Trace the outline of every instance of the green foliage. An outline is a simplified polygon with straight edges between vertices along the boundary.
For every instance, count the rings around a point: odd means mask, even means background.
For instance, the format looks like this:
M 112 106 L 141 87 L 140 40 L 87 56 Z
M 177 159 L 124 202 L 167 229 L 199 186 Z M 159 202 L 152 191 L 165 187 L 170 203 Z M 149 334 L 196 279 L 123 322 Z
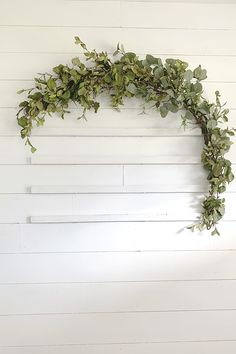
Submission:
M 231 167 L 231 162 L 224 157 L 229 150 L 232 143 L 230 139 L 235 130 L 227 128 L 221 128 L 222 124 L 228 121 L 227 115 L 228 111 L 220 101 L 220 93 L 216 91 L 216 98 L 214 103 L 210 103 L 202 96 L 203 90 L 201 82 L 207 77 L 206 70 L 199 66 L 193 70 L 188 69 L 188 64 L 178 59 L 169 58 L 164 61 L 149 54 L 143 61 L 134 53 L 125 51 L 123 46 L 118 44 L 114 56 L 118 56 L 116 60 L 111 59 L 106 52 L 89 51 L 79 37 L 75 37 L 75 43 L 83 47 L 85 59 L 90 65 L 86 65 L 77 57 L 72 59 L 72 66 L 61 64 L 53 68 L 53 74 L 42 74 L 35 79 L 35 86 L 27 90 L 20 90 L 19 93 L 27 92 L 27 99 L 20 103 L 17 115 L 18 124 L 21 128 L 21 136 L 30 147 L 32 152 L 36 150 L 30 142 L 29 137 L 34 126 L 40 126 L 44 124 L 46 115 L 50 115 L 56 111 L 64 120 L 64 114 L 69 113 L 68 108 L 70 102 L 77 104 L 83 108 L 83 118 L 87 110 L 93 109 L 96 113 L 100 105 L 96 98 L 103 92 L 110 97 L 112 107 L 118 109 L 124 102 L 124 98 L 138 97 L 144 100 L 144 105 L 149 105 L 160 112 L 163 119 L 170 112 L 182 111 L 182 123 L 185 127 L 190 123 L 200 127 L 204 140 L 204 146 L 201 157 L 202 163 L 207 172 L 207 179 L 209 183 L 209 190 L 202 204 L 202 211 L 198 224 L 189 227 L 193 229 L 213 229 L 212 234 L 217 235 L 219 231 L 215 228 L 219 220 L 223 217 L 225 209 L 225 200 L 219 196 L 226 190 L 226 185 L 234 179 Z

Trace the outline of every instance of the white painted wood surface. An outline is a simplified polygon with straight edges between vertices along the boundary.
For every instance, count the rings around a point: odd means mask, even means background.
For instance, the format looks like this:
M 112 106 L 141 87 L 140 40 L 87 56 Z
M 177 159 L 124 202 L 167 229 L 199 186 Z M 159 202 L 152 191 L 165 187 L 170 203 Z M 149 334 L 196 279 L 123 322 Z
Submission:
M 56 341 L 60 344 L 95 344 L 125 342 L 165 342 L 169 340 L 170 336 L 176 341 L 185 341 L 189 340 L 193 341 L 206 340 L 210 337 L 213 340 L 221 340 L 224 338 L 228 340 L 233 340 L 235 334 L 234 325 L 236 318 L 236 311 L 224 311 L 214 312 L 198 311 L 194 312 L 157 313 L 153 312 L 147 313 L 125 313 L 117 314 L 113 313 L 99 314 L 62 315 L 26 316 L 9 316 L 0 318 L 0 325 L 1 331 L 5 334 L 2 340 L 3 345 L 8 346 L 13 344 L 17 345 L 24 345 L 26 340 L 30 345 L 36 345 L 42 341 L 48 345 L 53 345 Z M 13 343 L 12 330 L 16 333 Z M 197 325 L 198 331 L 195 330 Z
M 195 341 L 191 342 L 159 343 L 141 343 L 135 344 L 131 343 L 95 345 L 76 345 L 74 344 L 66 346 L 66 354 L 77 354 L 78 352 L 82 354 L 119 354 L 122 350 L 122 353 L 127 354 L 133 353 L 142 354 L 147 352 L 152 353 L 160 352 L 163 354 L 172 354 L 174 350 L 184 354 L 189 354 L 190 351 L 194 354 L 204 353 L 205 349 L 207 354 L 222 354 L 225 350 L 229 354 L 234 354 L 236 347 L 234 341 L 222 341 L 218 340 L 216 346 L 215 341 L 205 341 L 199 342 Z M 65 353 L 65 346 L 31 346 L 27 347 L 23 346 L 14 348 L 6 347 L 2 350 L 0 348 L 0 354 L 52 354 L 56 353 L 61 354 Z
M 224 237 L 215 238 L 211 237 L 207 231 L 200 233 L 190 233 L 186 228 L 186 222 L 164 222 L 160 223 L 156 222 L 116 222 L 115 228 L 113 223 L 105 222 L 107 223 L 97 223 L 53 224 L 0 224 L 0 242 L 1 254 L 8 253 L 68 253 L 99 252 L 108 252 L 167 251 L 190 250 L 194 251 L 203 250 L 213 251 L 218 250 L 236 250 L 236 244 L 235 232 L 232 226 L 233 222 L 223 222 L 219 227 Z
M 84 283 L 63 283 L 57 284 L 53 283 L 35 284 L 13 284 L 1 286 L 0 301 L 0 316 L 19 315 L 72 314 L 92 313 L 123 312 L 133 313 L 152 312 L 167 312 L 196 311 L 196 309 L 203 311 L 213 311 L 232 310 L 236 308 L 236 302 L 235 298 L 236 284 L 236 280 L 211 281 L 207 282 L 202 280 L 189 282 L 179 280 L 168 282 L 128 282 Z M 94 293 L 96 293 L 96 301 L 94 301 Z M 12 295 L 16 292 L 17 296 Z
M 127 101 L 119 113 L 109 108 L 109 100 L 101 97 L 101 109 L 98 114 L 88 113 L 87 120 L 76 120 L 81 110 L 73 105 L 64 122 L 56 116 L 47 121 L 45 127 L 34 130 L 32 140 L 39 150 L 33 156 L 21 141 L 15 117 L 18 102 L 25 97 L 16 95 L 17 89 L 31 87 L 34 77 L 60 63 L 70 63 L 73 57 L 81 54 L 81 49 L 74 45 L 74 36 L 79 35 L 89 48 L 114 52 L 117 42 L 123 43 L 126 50 L 138 52 L 141 58 L 148 52 L 164 58 L 177 57 L 188 62 L 192 69 L 200 64 L 208 70 L 204 93 L 209 100 L 214 99 L 214 91 L 218 89 L 230 109 L 229 126 L 236 126 L 236 63 L 235 26 L 236 4 L 231 1 L 185 2 L 134 1 L 26 0 L 2 0 L 0 16 L 0 236 L 0 354 L 159 354 L 236 354 L 236 295 L 236 182 L 232 183 L 226 195 L 227 210 L 224 220 L 219 227 L 222 237 L 211 237 L 207 231 L 193 233 L 185 228 L 197 217 L 206 187 L 205 174 L 199 163 L 202 141 L 200 131 L 193 127 L 184 131 L 180 126 L 180 115 L 171 115 L 163 120 L 157 112 L 147 109 L 146 115 L 140 115 L 140 102 L 133 100 Z M 236 144 L 228 155 L 236 168 Z

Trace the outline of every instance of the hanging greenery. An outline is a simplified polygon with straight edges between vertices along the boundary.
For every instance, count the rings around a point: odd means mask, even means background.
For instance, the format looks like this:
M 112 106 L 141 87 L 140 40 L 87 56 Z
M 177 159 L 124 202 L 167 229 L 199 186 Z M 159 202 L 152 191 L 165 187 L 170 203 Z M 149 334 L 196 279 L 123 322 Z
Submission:
M 106 52 L 89 51 L 79 37 L 75 37 L 75 43 L 83 47 L 85 59 L 90 63 L 86 66 L 79 57 L 73 58 L 71 66 L 61 64 L 53 68 L 53 74 L 42 74 L 34 79 L 35 83 L 33 88 L 19 91 L 19 93 L 27 91 L 27 99 L 20 103 L 17 115 L 18 123 L 21 127 L 21 136 L 31 148 L 32 153 L 36 150 L 29 139 L 33 127 L 44 125 L 46 116 L 57 112 L 64 120 L 64 114 L 69 113 L 68 106 L 70 102 L 77 104 L 83 108 L 83 113 L 81 117 L 85 117 L 86 111 L 92 109 L 96 113 L 100 106 L 98 99 L 100 94 L 105 93 L 110 97 L 112 107 L 118 109 L 123 103 L 124 98 L 131 97 L 143 98 L 144 106 L 158 110 L 163 118 L 170 112 L 176 113 L 181 111 L 182 125 L 194 124 L 200 128 L 204 139 L 204 146 L 201 155 L 201 161 L 208 174 L 207 179 L 209 183 L 209 191 L 202 204 L 202 212 L 198 222 L 188 228 L 201 230 L 205 229 L 212 230 L 212 235 L 220 234 L 215 226 L 225 213 L 225 199 L 219 196 L 226 190 L 226 185 L 232 181 L 234 177 L 231 168 L 231 162 L 223 156 L 229 151 L 232 143 L 230 139 L 236 130 L 223 127 L 227 120 L 228 110 L 221 104 L 219 91 L 215 92 L 216 100 L 212 103 L 203 97 L 203 88 L 201 83 L 207 76 L 207 72 L 200 65 L 192 71 L 188 68 L 188 64 L 178 59 L 168 59 L 164 62 L 160 59 L 148 54 L 143 61 L 133 52 L 125 52 L 123 47 L 118 44 L 114 56 L 118 57 L 113 61 Z

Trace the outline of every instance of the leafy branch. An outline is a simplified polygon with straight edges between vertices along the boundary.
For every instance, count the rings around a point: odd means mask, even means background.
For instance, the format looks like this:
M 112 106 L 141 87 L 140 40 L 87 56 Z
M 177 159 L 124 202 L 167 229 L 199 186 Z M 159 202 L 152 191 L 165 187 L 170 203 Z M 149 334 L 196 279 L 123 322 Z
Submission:
M 86 65 L 79 57 L 72 58 L 72 66 L 61 64 L 53 68 L 52 73 L 48 74 L 42 74 L 34 79 L 35 83 L 34 87 L 26 90 L 20 90 L 19 93 L 27 92 L 27 98 L 19 104 L 19 110 L 17 114 L 18 123 L 21 127 L 21 136 L 30 147 L 32 152 L 36 151 L 29 138 L 34 127 L 44 125 L 46 116 L 57 113 L 64 119 L 65 114 L 69 112 L 68 108 L 70 102 L 77 104 L 83 108 L 83 113 L 81 117 L 85 118 L 87 110 L 93 109 L 95 113 L 99 110 L 100 104 L 97 98 L 103 93 L 109 96 L 112 107 L 117 109 L 124 104 L 124 98 L 138 97 L 144 100 L 144 107 L 149 104 L 153 108 L 160 112 L 162 118 L 166 117 L 169 112 L 176 113 L 180 111 L 182 115 L 182 126 L 193 124 L 200 128 L 204 139 L 204 145 L 201 158 L 204 168 L 208 171 L 207 179 L 209 183 L 209 190 L 202 204 L 202 212 L 197 224 L 189 227 L 193 230 L 196 228 L 200 230 L 207 229 L 212 230 L 212 235 L 219 234 L 216 226 L 219 220 L 223 217 L 225 209 L 225 199 L 219 196 L 226 190 L 226 185 L 234 179 L 231 167 L 231 162 L 224 157 L 229 150 L 232 143 L 231 138 L 236 130 L 224 127 L 228 120 L 227 116 L 228 111 L 220 101 L 220 93 L 216 91 L 215 103 L 209 102 L 203 95 L 202 80 L 206 79 L 208 73 L 200 65 L 192 71 L 188 68 L 188 64 L 178 59 L 166 59 L 163 63 L 161 59 L 148 54 L 143 61 L 134 53 L 125 51 L 123 46 L 118 44 L 114 55 L 116 59 L 112 60 L 106 52 L 89 51 L 79 37 L 75 37 L 75 43 L 81 46 L 84 51 L 85 60 L 90 64 Z

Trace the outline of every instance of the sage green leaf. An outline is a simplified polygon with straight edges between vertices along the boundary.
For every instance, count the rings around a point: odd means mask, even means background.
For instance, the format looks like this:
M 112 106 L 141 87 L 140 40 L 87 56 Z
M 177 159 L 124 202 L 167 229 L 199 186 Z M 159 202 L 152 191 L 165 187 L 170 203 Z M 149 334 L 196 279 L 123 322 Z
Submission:
M 197 82 L 193 85 L 195 93 L 197 94 L 202 92 L 202 84 L 198 82 Z
M 77 35 L 75 38 L 75 44 L 79 45 L 85 50 L 87 50 L 87 47 L 86 46 Z
M 70 91 L 67 91 L 62 94 L 62 98 L 65 100 L 68 100 L 70 97 Z
M 136 87 L 133 83 L 129 83 L 129 85 L 127 87 L 127 91 L 133 94 L 136 92 Z
M 76 57 L 72 59 L 72 64 L 76 66 L 79 66 L 81 63 L 80 59 L 77 57 Z
M 18 119 L 18 124 L 22 127 L 24 128 L 25 127 L 28 125 L 28 121 L 27 117 L 23 116 L 19 118 Z
M 159 79 L 164 76 L 164 69 L 162 67 L 159 67 L 155 68 L 154 72 L 154 76 Z
M 218 230 L 217 229 L 216 227 L 212 232 L 211 234 L 212 236 L 216 235 L 219 236 L 220 234 Z
M 27 107 L 28 105 L 28 101 L 22 101 L 19 105 L 19 107 Z
M 224 186 L 220 186 L 218 189 L 219 193 L 224 193 L 226 191 L 226 187 Z
M 148 65 L 151 65 L 158 64 L 159 60 L 158 62 L 158 58 L 153 57 L 153 56 L 148 54 L 147 56 L 146 54 L 146 61 Z
M 36 105 L 39 110 L 39 111 L 43 111 L 44 109 L 44 107 L 42 101 L 38 101 L 37 100 Z
M 187 110 L 185 113 L 185 118 L 188 120 L 194 120 L 195 118 L 191 111 Z
M 210 107 L 207 101 L 204 100 L 199 106 L 199 111 L 204 114 L 208 114 L 210 111 Z
M 26 91 L 27 90 L 22 89 L 20 90 L 19 91 L 18 89 L 17 94 L 20 94 Z
M 232 172 L 229 172 L 228 176 L 227 174 L 227 179 L 228 183 L 232 182 L 234 180 L 234 176 Z
M 81 96 L 85 94 L 86 94 L 87 91 L 85 87 L 81 87 L 78 91 L 78 95 Z
M 216 163 L 213 168 L 213 173 L 215 177 L 219 177 L 222 171 L 222 166 L 223 165 L 219 164 Z
M 187 70 L 184 75 L 184 79 L 189 82 L 193 79 L 193 72 L 191 70 Z
M 207 123 L 207 128 L 210 129 L 214 129 L 217 125 L 217 121 L 213 119 L 210 119 Z
M 160 113 L 162 118 L 165 118 L 166 117 L 168 113 L 168 110 L 164 105 L 160 107 Z
M 55 91 L 56 89 L 56 84 L 54 79 L 52 78 L 51 78 L 47 81 L 47 85 L 50 91 Z
M 166 78 L 167 77 L 161 77 L 160 80 L 163 87 L 166 88 L 170 85 L 169 84 Z
M 201 68 L 201 65 L 199 65 L 195 70 L 194 68 L 193 74 L 194 78 L 198 79 L 199 81 L 203 80 L 207 78 L 207 72 L 206 70 Z
M 165 106 L 167 109 L 167 110 L 172 112 L 173 113 L 177 113 L 178 111 L 178 106 L 170 102 L 169 102 L 165 104 Z

